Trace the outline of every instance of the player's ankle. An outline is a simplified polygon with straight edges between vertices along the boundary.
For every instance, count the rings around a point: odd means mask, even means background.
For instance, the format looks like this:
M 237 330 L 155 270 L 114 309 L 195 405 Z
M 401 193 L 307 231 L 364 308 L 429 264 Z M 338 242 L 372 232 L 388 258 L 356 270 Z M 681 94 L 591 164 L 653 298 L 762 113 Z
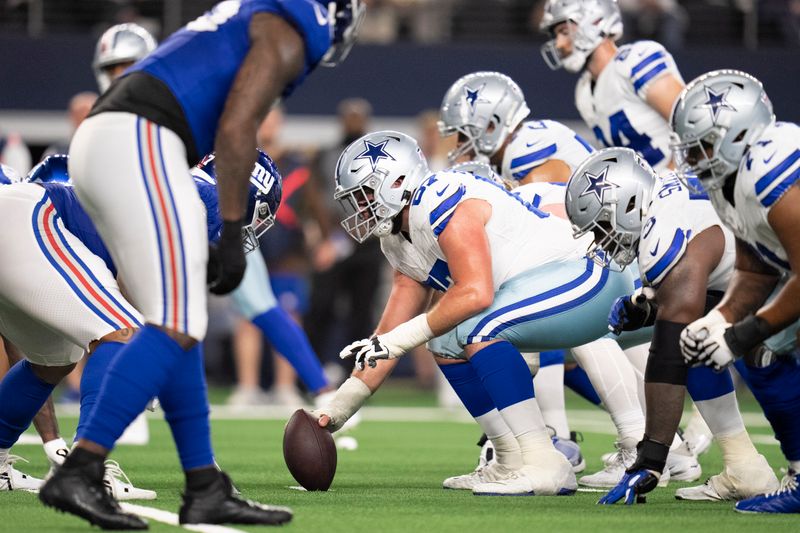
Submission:
M 211 466 L 198 468 L 189 470 L 185 472 L 186 480 L 186 485 L 187 491 L 195 492 L 204 490 L 215 482 L 220 476 L 220 471 L 213 465 Z

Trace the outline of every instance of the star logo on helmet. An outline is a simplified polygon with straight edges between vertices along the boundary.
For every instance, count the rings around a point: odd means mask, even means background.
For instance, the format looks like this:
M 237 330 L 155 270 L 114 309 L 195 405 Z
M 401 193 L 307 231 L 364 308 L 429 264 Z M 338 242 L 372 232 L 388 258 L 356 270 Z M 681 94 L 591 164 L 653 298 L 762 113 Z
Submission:
M 587 195 L 594 194 L 601 203 L 604 201 L 604 195 L 607 190 L 614 188 L 619 188 L 619 186 L 607 180 L 608 166 L 606 166 L 599 174 L 595 175 L 587 171 L 583 174 L 587 179 L 588 185 L 580 195 L 582 197 Z
M 475 111 L 475 107 L 477 103 L 488 103 L 488 100 L 480 98 L 480 94 L 486 84 L 484 84 L 477 88 L 478 89 L 473 89 L 468 86 L 464 86 L 465 99 L 467 103 L 470 107 L 473 113 Z
M 724 109 L 726 110 L 737 111 L 735 107 L 726 100 L 728 93 L 730 92 L 731 86 L 726 87 L 726 88 L 718 93 L 706 85 L 704 88 L 707 100 L 702 104 L 699 107 L 710 109 L 712 116 L 712 121 L 716 124 L 720 111 Z
M 382 159 L 389 159 L 395 162 L 395 158 L 388 153 L 385 149 L 389 139 L 383 141 L 378 143 L 374 143 L 368 140 L 364 140 L 365 146 L 365 150 L 354 158 L 357 159 L 369 159 L 373 171 L 375 171 L 378 163 Z

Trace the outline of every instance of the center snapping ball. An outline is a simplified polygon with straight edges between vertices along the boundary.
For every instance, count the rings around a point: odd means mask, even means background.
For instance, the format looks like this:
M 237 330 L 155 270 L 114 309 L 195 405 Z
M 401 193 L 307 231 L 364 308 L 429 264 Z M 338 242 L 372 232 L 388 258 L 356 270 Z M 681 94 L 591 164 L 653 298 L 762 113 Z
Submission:
M 301 486 L 310 491 L 326 491 L 332 483 L 336 471 L 337 461 L 337 450 L 333 437 L 329 431 L 319 426 L 316 417 L 302 409 L 298 409 L 290 418 L 286 425 L 283 441 L 283 453 L 286 464 L 293 477 Z

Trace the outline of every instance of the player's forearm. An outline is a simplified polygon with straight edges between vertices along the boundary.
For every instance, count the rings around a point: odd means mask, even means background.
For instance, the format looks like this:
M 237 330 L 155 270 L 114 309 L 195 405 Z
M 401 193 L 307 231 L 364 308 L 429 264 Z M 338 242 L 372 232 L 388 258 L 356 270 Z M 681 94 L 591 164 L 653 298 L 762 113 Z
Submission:
M 245 216 L 249 186 L 249 178 L 256 160 L 255 121 L 251 118 L 246 126 L 229 124 L 225 127 L 221 126 L 218 131 L 215 144 L 216 157 L 215 162 L 218 183 L 219 207 L 223 220 L 230 221 L 241 220 Z
M 416 282 L 396 272 L 391 292 L 388 300 L 375 331 L 376 335 L 385 333 L 410 320 L 424 311 L 427 307 L 430 300 L 430 290 Z
M 725 294 L 718 308 L 728 322 L 734 323 L 757 311 L 765 302 L 773 290 L 778 280 L 777 276 L 739 270 L 735 270 Z
M 779 332 L 798 320 L 800 317 L 800 281 L 794 273 L 772 301 L 755 314 L 764 319 L 769 325 L 772 334 Z

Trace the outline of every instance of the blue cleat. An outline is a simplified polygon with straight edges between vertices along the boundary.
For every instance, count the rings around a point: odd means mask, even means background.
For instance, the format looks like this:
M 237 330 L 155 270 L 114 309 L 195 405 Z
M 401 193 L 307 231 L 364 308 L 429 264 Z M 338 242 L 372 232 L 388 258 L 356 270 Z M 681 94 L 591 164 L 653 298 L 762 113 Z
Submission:
M 745 513 L 770 513 L 783 514 L 800 513 L 800 473 L 790 470 L 782 479 L 780 488 L 776 491 L 737 502 L 735 505 L 735 511 Z
M 578 473 L 586 469 L 586 463 L 584 458 L 582 455 L 580 447 L 574 440 L 566 439 L 555 436 L 553 436 L 552 441 L 555 448 L 566 457 L 572 466 L 573 472 Z

